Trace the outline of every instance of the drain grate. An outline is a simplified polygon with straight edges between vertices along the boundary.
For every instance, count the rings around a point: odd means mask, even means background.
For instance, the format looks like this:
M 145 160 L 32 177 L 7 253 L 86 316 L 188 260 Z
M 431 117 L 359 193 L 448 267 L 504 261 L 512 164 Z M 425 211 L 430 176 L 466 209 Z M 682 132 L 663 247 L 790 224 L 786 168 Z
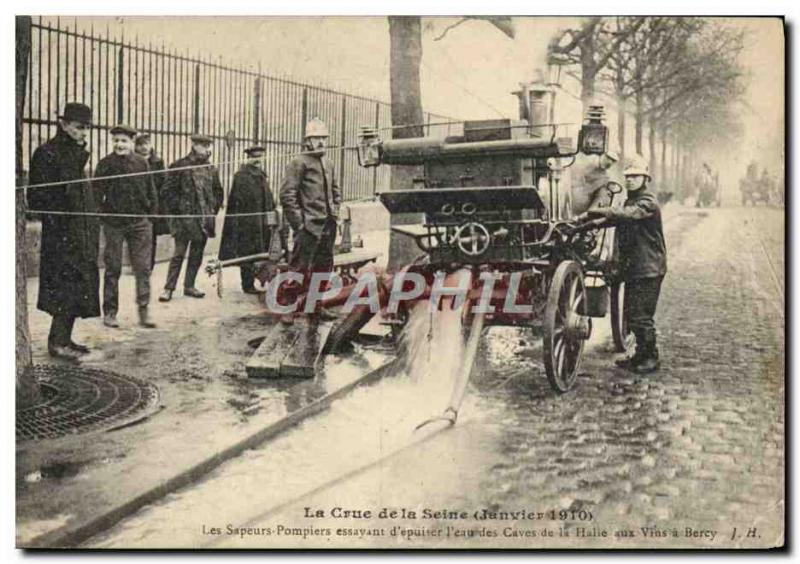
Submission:
M 126 376 L 107 371 L 74 366 L 37 365 L 32 368 L 40 384 L 41 398 L 38 404 L 16 412 L 16 441 L 51 438 L 126 425 L 151 413 L 158 407 L 159 399 L 158 389 L 151 384 Z

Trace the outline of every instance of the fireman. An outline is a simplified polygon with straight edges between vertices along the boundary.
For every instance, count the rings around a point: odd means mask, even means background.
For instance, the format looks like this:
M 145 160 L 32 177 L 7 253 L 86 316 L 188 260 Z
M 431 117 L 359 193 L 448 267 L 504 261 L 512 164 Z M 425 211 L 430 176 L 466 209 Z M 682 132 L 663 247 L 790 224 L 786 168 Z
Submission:
M 656 344 L 656 332 L 654 320 L 662 282 L 667 271 L 667 255 L 660 210 L 656 197 L 650 190 L 648 184 L 651 180 L 648 166 L 643 157 L 637 155 L 624 170 L 627 199 L 623 207 L 607 207 L 591 208 L 579 220 L 605 218 L 604 226 L 616 226 L 622 279 L 625 283 L 625 313 L 628 324 L 636 339 L 636 349 L 633 355 L 617 359 L 616 365 L 641 374 L 653 372 L 660 368 L 659 354 Z
M 312 272 L 330 272 L 333 268 L 333 256 L 341 196 L 332 164 L 325 156 L 329 135 L 327 125 L 317 117 L 307 122 L 304 139 L 304 152 L 294 157 L 287 167 L 280 189 L 280 200 L 284 215 L 294 232 L 294 243 L 289 262 L 292 269 L 303 274 L 306 287 Z M 322 308 L 318 313 L 322 320 L 332 320 L 336 315 Z M 291 322 L 291 316 L 283 316 L 282 321 Z

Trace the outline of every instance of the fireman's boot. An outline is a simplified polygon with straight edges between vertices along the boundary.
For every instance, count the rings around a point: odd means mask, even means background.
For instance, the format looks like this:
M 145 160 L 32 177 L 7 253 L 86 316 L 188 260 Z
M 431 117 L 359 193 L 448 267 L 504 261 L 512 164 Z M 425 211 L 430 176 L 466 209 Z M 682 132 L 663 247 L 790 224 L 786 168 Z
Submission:
M 631 365 L 631 370 L 638 374 L 647 374 L 655 372 L 659 370 L 660 366 L 659 352 L 656 345 L 655 335 L 650 335 L 645 341 L 643 354 L 640 360 L 635 364 Z
M 643 339 L 640 335 L 635 335 L 635 350 L 632 354 L 628 353 L 616 359 L 615 360 L 615 365 L 620 368 L 626 369 L 626 370 L 637 364 L 641 361 L 644 350 Z

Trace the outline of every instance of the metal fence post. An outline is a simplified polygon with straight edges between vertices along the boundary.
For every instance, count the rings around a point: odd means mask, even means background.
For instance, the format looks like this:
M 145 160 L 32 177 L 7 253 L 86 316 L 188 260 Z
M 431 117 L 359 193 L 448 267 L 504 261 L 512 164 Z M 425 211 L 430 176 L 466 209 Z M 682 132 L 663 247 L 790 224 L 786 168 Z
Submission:
M 200 64 L 195 64 L 194 81 L 194 92 L 193 133 L 199 133 L 200 123 Z
M 262 79 L 258 76 L 254 82 L 254 91 L 253 114 L 254 118 L 253 137 L 253 143 L 258 145 L 260 136 L 261 104 L 261 85 Z
M 124 119 L 124 47 L 121 46 L 118 53 L 117 74 L 117 123 L 122 123 Z
M 301 140 L 303 139 L 306 125 L 308 118 L 307 111 L 308 113 L 308 89 L 304 87 L 302 93 L 301 116 Z
M 375 130 L 377 131 L 380 125 L 380 102 L 376 102 L 375 107 Z M 378 167 L 373 167 L 372 184 L 372 195 L 374 196 L 377 190 L 377 177 Z
M 346 108 L 347 96 L 342 94 L 341 115 L 340 142 L 340 164 L 338 174 L 339 178 L 338 183 L 340 189 L 344 194 L 345 159 L 345 153 L 346 133 L 347 121 Z

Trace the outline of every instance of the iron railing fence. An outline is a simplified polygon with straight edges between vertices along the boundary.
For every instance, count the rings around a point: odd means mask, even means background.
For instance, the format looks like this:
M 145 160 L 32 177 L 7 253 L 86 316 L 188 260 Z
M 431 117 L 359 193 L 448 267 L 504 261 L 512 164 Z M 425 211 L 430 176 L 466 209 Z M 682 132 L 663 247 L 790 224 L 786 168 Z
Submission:
M 227 191 L 245 148 L 255 143 L 267 146 L 267 168 L 273 191 L 277 190 L 284 168 L 295 152 L 299 151 L 306 120 L 320 116 L 330 127 L 333 160 L 346 201 L 369 198 L 377 190 L 388 189 L 389 174 L 387 166 L 370 170 L 359 167 L 355 147 L 361 125 L 388 128 L 391 124 L 391 106 L 386 102 L 264 73 L 258 70 L 186 54 L 164 47 L 112 35 L 107 27 L 106 32 L 82 28 L 77 17 L 69 24 L 58 18 L 34 17 L 31 26 L 32 43 L 23 124 L 23 162 L 27 164 L 34 149 L 55 134 L 58 113 L 68 101 L 79 101 L 92 107 L 94 122 L 90 131 L 91 169 L 111 150 L 108 130 L 120 121 L 152 135 L 154 147 L 168 165 L 189 151 L 191 133 L 205 134 L 215 139 L 215 160 Z M 459 133 L 460 124 L 426 126 L 426 134 L 440 136 Z M 455 121 L 450 118 L 425 112 L 426 124 Z

